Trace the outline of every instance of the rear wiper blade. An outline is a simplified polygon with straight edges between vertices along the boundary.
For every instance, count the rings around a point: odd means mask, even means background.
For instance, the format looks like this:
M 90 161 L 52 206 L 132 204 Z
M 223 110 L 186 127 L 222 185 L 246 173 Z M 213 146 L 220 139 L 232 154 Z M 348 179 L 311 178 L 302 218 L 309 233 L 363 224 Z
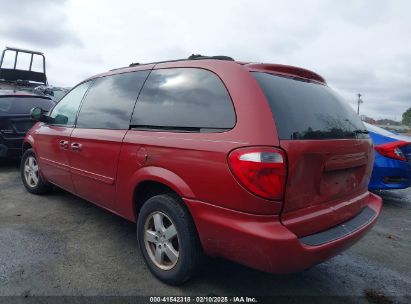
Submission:
M 354 130 L 353 133 L 358 134 L 369 134 L 369 131 L 368 130 L 364 130 L 358 129 L 359 130 Z

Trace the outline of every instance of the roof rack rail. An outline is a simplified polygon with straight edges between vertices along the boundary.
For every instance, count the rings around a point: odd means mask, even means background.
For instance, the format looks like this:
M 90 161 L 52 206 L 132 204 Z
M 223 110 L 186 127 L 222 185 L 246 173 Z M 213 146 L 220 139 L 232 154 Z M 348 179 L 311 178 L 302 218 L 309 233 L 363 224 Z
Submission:
M 200 60 L 211 59 L 218 60 L 235 61 L 232 57 L 220 55 L 214 56 L 206 56 L 198 54 L 193 54 L 188 57 L 189 58 L 177 59 L 173 60 L 161 61 L 146 63 L 132 63 L 128 66 L 131 67 L 137 66 L 139 65 L 152 64 L 156 64 L 172 62 L 184 61 L 191 60 Z
M 26 53 L 30 53 L 31 55 L 31 53 L 39 55 L 44 55 L 44 53 L 40 51 L 32 50 L 25 49 L 21 48 L 6 46 L 5 48 L 6 50 L 22 52 Z
M 47 85 L 46 68 L 46 61 L 43 52 L 6 46 L 1 54 L 0 61 L 0 79 L 11 82 L 19 81 L 23 81 L 41 83 Z M 29 64 L 24 68 L 20 66 L 19 55 L 21 53 L 29 54 L 28 55 L 30 59 Z M 33 59 L 36 58 L 36 62 L 40 57 L 42 67 L 42 71 L 38 71 L 33 69 Z M 10 64 L 4 64 L 4 60 L 6 56 L 6 52 L 8 54 L 14 55 L 14 63 Z

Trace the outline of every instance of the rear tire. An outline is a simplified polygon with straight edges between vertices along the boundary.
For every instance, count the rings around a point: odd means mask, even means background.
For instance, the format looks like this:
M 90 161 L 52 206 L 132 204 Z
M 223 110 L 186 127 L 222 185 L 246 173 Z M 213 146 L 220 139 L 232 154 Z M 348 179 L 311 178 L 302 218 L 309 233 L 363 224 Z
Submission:
M 188 211 L 179 197 L 172 194 L 164 194 L 151 197 L 144 204 L 138 216 L 137 227 L 137 236 L 140 249 L 147 265 L 152 273 L 163 282 L 173 285 L 179 285 L 185 282 L 198 273 L 201 269 L 204 263 L 205 259 L 194 223 Z
M 39 165 L 35 154 L 32 149 L 27 149 L 24 153 L 21 159 L 20 172 L 22 181 L 27 191 L 33 194 L 44 194 L 50 192 L 52 188 L 51 184 L 45 181 L 41 175 Z

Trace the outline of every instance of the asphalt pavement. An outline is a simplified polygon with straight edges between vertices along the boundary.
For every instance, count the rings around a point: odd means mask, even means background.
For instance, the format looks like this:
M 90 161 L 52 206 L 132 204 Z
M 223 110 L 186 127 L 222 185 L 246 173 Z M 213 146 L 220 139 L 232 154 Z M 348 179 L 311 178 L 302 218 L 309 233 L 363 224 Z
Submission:
M 411 189 L 379 193 L 384 199 L 383 211 L 376 225 L 362 240 L 344 253 L 301 273 L 286 275 L 274 275 L 257 271 L 223 260 L 212 261 L 201 275 L 182 286 L 176 287 L 165 285 L 152 276 L 145 265 L 137 246 L 134 224 L 59 189 L 46 196 L 36 196 L 26 192 L 21 182 L 16 161 L 0 162 L 0 302 L 44 296 L 227 296 L 254 296 L 269 300 L 273 296 L 285 296 L 281 299 L 295 299 L 296 303 L 303 297 L 314 299 L 318 296 L 327 297 L 330 302 L 353 303 L 406 303 L 411 301 Z

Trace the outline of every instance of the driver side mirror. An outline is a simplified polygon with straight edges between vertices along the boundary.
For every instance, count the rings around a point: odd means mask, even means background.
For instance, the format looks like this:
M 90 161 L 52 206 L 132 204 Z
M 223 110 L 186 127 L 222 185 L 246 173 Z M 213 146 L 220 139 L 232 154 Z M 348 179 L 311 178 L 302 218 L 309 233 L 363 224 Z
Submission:
M 30 114 L 31 118 L 36 121 L 46 122 L 48 121 L 48 117 L 44 114 L 48 111 L 44 111 L 42 108 L 38 107 L 35 107 L 31 109 Z

